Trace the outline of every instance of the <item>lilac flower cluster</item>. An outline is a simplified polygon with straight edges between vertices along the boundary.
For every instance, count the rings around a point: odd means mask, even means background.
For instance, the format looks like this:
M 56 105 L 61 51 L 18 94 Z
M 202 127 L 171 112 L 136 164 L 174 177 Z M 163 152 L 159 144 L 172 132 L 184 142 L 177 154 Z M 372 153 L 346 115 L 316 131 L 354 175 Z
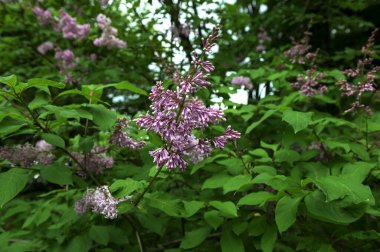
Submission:
M 39 20 L 40 25 L 44 26 L 48 24 L 49 24 L 52 19 L 52 15 L 50 11 L 49 10 L 45 10 L 40 7 L 36 6 L 32 9 L 33 13 L 36 15 L 38 22 Z
M 370 115 L 372 114 L 372 110 L 367 106 L 361 103 L 361 98 L 364 92 L 372 92 L 376 91 L 376 87 L 375 80 L 376 78 L 375 73 L 380 70 L 380 66 L 373 66 L 373 58 L 369 57 L 375 52 L 370 49 L 374 46 L 375 37 L 378 31 L 378 28 L 374 30 L 369 38 L 367 43 L 362 49 L 363 58 L 358 61 L 355 69 L 347 69 L 341 72 L 345 75 L 350 79 L 355 80 L 356 78 L 361 79 L 356 83 L 350 82 L 346 79 L 337 82 L 344 95 L 349 96 L 355 96 L 355 100 L 349 109 L 344 112 L 351 112 L 363 109 Z
M 105 169 L 109 169 L 113 167 L 114 161 L 112 157 L 109 157 L 105 155 L 106 149 L 102 147 L 96 147 L 89 153 L 85 154 L 74 152 L 73 151 L 72 155 L 81 165 L 85 170 L 86 171 L 80 170 L 78 170 L 78 174 L 82 177 L 85 178 L 87 177 L 87 173 L 95 174 L 99 174 L 103 173 Z
M 231 81 L 231 84 L 245 87 L 248 90 L 252 89 L 253 87 L 252 83 L 249 77 L 239 76 L 234 77 Z
M 110 138 L 110 143 L 123 148 L 139 149 L 144 147 L 145 146 L 145 142 L 141 141 L 140 142 L 133 139 L 127 136 L 127 134 L 126 130 L 128 126 L 127 118 L 120 118 L 122 119 L 118 119 L 113 133 Z
M 45 42 L 41 44 L 37 47 L 37 51 L 41 54 L 44 55 L 49 51 L 54 49 L 54 44 L 52 42 L 48 41 Z
M 224 135 L 216 138 L 214 140 L 206 139 L 199 139 L 193 134 L 195 130 L 203 130 L 209 127 L 209 124 L 217 124 L 221 121 L 225 121 L 222 111 L 208 107 L 200 100 L 192 96 L 200 88 L 205 88 L 211 85 L 207 78 L 210 72 L 214 70 L 214 66 L 209 61 L 205 61 L 194 52 L 192 52 L 194 59 L 191 63 L 191 67 L 184 76 L 177 76 L 177 87 L 174 91 L 165 89 L 159 80 L 148 98 L 153 102 L 150 107 L 152 111 L 150 114 L 143 115 L 134 121 L 141 127 L 153 131 L 159 135 L 166 144 L 162 147 L 150 152 L 158 168 L 165 166 L 170 170 L 177 168 L 183 170 L 187 167 L 188 163 L 187 159 L 195 163 L 202 160 L 211 153 L 212 147 L 223 148 L 227 140 L 235 139 L 240 137 L 240 133 L 228 127 Z M 219 28 L 215 27 L 209 37 L 203 41 L 203 54 L 207 54 L 215 44 L 219 36 Z
M 258 43 L 259 41 L 257 48 L 256 46 L 256 51 L 258 52 L 262 52 L 266 50 L 265 42 L 266 44 L 266 42 L 271 40 L 267 33 L 263 27 L 260 27 L 258 37 Z
M 95 46 L 105 46 L 110 49 L 111 48 L 119 48 L 121 49 L 126 47 L 126 42 L 121 40 L 115 36 L 117 36 L 117 29 L 111 26 L 111 19 L 106 16 L 100 13 L 97 17 L 97 22 L 99 27 L 102 31 L 102 33 L 100 37 L 95 39 L 93 43 L 94 43 Z
M 61 49 L 57 49 L 55 53 L 55 58 L 61 71 L 63 71 L 68 68 L 72 68 L 76 66 L 77 65 L 77 61 L 74 54 L 71 50 L 67 49 L 62 51 Z
M 90 30 L 90 26 L 89 24 L 85 24 L 81 25 L 77 24 L 76 18 L 74 18 L 67 13 L 64 9 L 60 9 L 60 19 L 58 23 L 55 27 L 56 32 L 57 31 L 62 31 L 63 35 L 64 38 L 71 39 L 78 39 L 82 40 L 83 39 L 89 34 Z
M 292 46 L 289 50 L 285 51 L 285 55 L 290 58 L 291 62 L 294 63 L 305 64 L 306 60 L 306 59 L 311 60 L 315 58 L 317 54 L 313 53 L 310 53 L 309 51 L 311 47 L 309 44 L 311 33 L 307 31 L 305 33 L 304 31 L 304 36 L 300 41 L 296 41 L 292 36 L 291 38 L 292 42 Z
M 88 189 L 83 198 L 76 202 L 75 211 L 80 214 L 83 214 L 89 211 L 103 215 L 106 219 L 116 219 L 118 214 L 117 209 L 117 204 L 124 201 L 130 200 L 132 196 L 128 196 L 118 199 L 114 198 L 110 192 L 108 186 L 102 186 L 95 189 Z
M 305 75 L 303 74 L 298 75 L 297 80 L 295 83 L 291 83 L 293 87 L 298 88 L 300 93 L 307 96 L 313 96 L 317 94 L 321 94 L 321 95 L 327 91 L 327 86 L 323 85 L 319 85 L 319 81 L 323 78 L 324 78 L 324 75 L 320 73 L 316 73 L 316 69 L 312 68 L 308 70 L 307 70 Z
M 326 85 L 322 85 L 318 82 L 325 77 L 322 73 L 317 73 L 317 67 L 315 63 L 315 60 L 317 56 L 318 50 L 314 53 L 310 53 L 309 51 L 311 47 L 309 44 L 310 36 L 312 35 L 310 32 L 306 31 L 303 38 L 298 42 L 291 38 L 293 46 L 285 52 L 285 55 L 289 57 L 291 62 L 294 63 L 302 64 L 302 65 L 306 64 L 307 59 L 309 63 L 309 68 L 306 72 L 306 74 L 299 74 L 296 82 L 292 83 L 292 86 L 299 89 L 299 92 L 303 95 L 309 96 L 313 96 L 317 94 L 324 94 L 328 89 Z
M 38 142 L 36 146 L 32 146 L 32 145 L 28 143 L 23 145 L 18 145 L 13 147 L 5 146 L 0 148 L 0 158 L 8 160 L 15 165 L 19 165 L 27 168 L 33 165 L 38 164 L 47 165 L 52 163 L 54 159 L 54 155 L 50 153 L 52 147 L 50 144 Z

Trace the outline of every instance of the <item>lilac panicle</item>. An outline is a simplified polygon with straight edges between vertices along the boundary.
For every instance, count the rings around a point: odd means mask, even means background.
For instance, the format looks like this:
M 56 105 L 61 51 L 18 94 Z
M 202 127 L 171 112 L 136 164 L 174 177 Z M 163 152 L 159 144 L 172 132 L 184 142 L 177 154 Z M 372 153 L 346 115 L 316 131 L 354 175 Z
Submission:
M 48 165 L 52 163 L 54 159 L 54 155 L 50 153 L 51 148 L 46 145 L 42 147 L 40 144 L 35 147 L 28 143 L 23 145 L 19 145 L 12 147 L 8 146 L 0 147 L 0 158 L 8 160 L 15 165 L 19 165 L 27 168 L 33 165 L 37 164 Z
M 41 44 L 37 47 L 37 51 L 41 54 L 44 55 L 49 51 L 54 49 L 54 44 L 52 42 L 48 41 L 45 42 Z
M 117 48 L 121 49 L 126 47 L 126 42 L 116 37 L 117 35 L 117 29 L 111 26 L 111 19 L 106 16 L 100 13 L 97 17 L 97 22 L 99 27 L 102 31 L 102 33 L 100 37 L 95 39 L 92 43 L 96 46 L 105 46 L 110 49 L 111 48 Z
M 174 91 L 165 89 L 160 81 L 157 82 L 149 97 L 152 102 L 150 106 L 152 112 L 141 116 L 134 121 L 142 128 L 153 131 L 161 137 L 165 144 L 162 147 L 150 152 L 154 163 L 159 167 L 165 166 L 170 170 L 177 168 L 181 170 L 185 170 L 189 162 L 196 163 L 202 160 L 211 153 L 213 146 L 222 148 L 227 140 L 239 138 L 240 134 L 228 127 L 224 135 L 216 138 L 216 142 L 208 139 L 200 139 L 193 135 L 194 131 L 203 131 L 211 125 L 217 124 L 221 121 L 225 121 L 222 111 L 208 107 L 200 100 L 193 96 L 198 89 L 208 87 L 212 84 L 207 80 L 208 73 L 214 70 L 213 64 L 192 52 L 193 60 L 190 68 L 184 76 L 177 76 L 175 79 L 178 85 Z M 219 36 L 219 28 L 215 27 L 209 37 L 203 41 L 203 54 L 207 54 L 215 44 Z
M 368 92 L 376 92 L 376 87 L 375 80 L 376 78 L 375 73 L 380 70 L 380 66 L 374 66 L 373 61 L 374 59 L 370 56 L 375 52 L 371 49 L 374 45 L 375 37 L 379 29 L 377 27 L 372 33 L 368 40 L 366 45 L 362 49 L 363 59 L 358 60 L 356 68 L 347 69 L 342 72 L 347 78 L 336 83 L 340 88 L 345 96 L 355 96 L 355 101 L 351 104 L 351 108 L 348 109 L 344 112 L 354 112 L 363 109 L 368 115 L 372 115 L 372 111 L 370 107 L 362 104 L 361 99 L 363 93 Z M 355 84 L 354 82 L 355 78 L 360 78 L 361 80 Z M 350 83 L 347 79 L 353 80 Z
M 39 22 L 41 26 L 45 26 L 45 25 L 49 24 L 52 19 L 52 15 L 50 11 L 49 10 L 45 10 L 40 7 L 36 6 L 32 9 L 32 10 L 35 15 L 36 15 L 37 19 Z
M 74 18 L 67 13 L 64 9 L 60 9 L 60 19 L 58 25 L 55 29 L 62 31 L 63 35 L 64 38 L 71 39 L 78 39 L 82 40 L 83 39 L 89 34 L 90 30 L 90 25 L 88 24 L 82 24 L 84 25 L 77 24 L 76 18 Z
M 109 157 L 105 155 L 106 149 L 101 147 L 95 147 L 90 153 L 84 154 L 75 152 L 71 153 L 74 158 L 80 163 L 82 167 L 86 171 L 80 170 L 78 170 L 78 174 L 84 178 L 88 177 L 87 176 L 87 173 L 95 174 L 99 174 L 103 173 L 105 169 L 110 169 L 113 167 L 114 161 L 112 157 Z
M 328 90 L 327 86 L 320 84 L 320 80 L 325 77 L 322 73 L 317 73 L 317 67 L 315 63 L 315 60 L 317 56 L 318 50 L 314 53 L 310 53 L 309 51 L 311 47 L 309 44 L 311 33 L 307 31 L 304 33 L 304 37 L 300 41 L 296 41 L 292 37 L 292 47 L 284 53 L 289 58 L 292 63 L 306 64 L 306 60 L 309 60 L 309 68 L 306 72 L 306 74 L 302 74 L 298 75 L 296 82 L 292 83 L 292 86 L 299 89 L 299 93 L 306 96 L 313 96 L 317 94 L 321 95 Z
M 118 119 L 113 133 L 110 138 L 110 143 L 123 148 L 139 149 L 144 147 L 145 146 L 145 142 L 141 141 L 137 141 L 127 136 L 127 132 L 124 131 L 128 128 L 128 125 L 127 118 L 120 118 L 122 119 Z
M 266 50 L 265 42 L 266 44 L 266 42 L 271 40 L 267 33 L 263 27 L 260 27 L 258 37 L 258 46 L 256 47 L 256 51 L 258 52 L 262 52 Z
M 83 198 L 76 202 L 75 209 L 78 214 L 83 214 L 89 211 L 103 215 L 106 219 L 113 219 L 117 218 L 118 214 L 117 209 L 117 204 L 124 201 L 130 200 L 132 196 L 128 196 L 118 199 L 114 198 L 110 192 L 108 186 L 102 186 L 94 189 L 87 189 L 87 191 L 84 195 Z
M 252 89 L 253 87 L 252 83 L 250 79 L 250 78 L 242 76 L 237 76 L 235 77 L 231 80 L 231 84 L 239 86 L 243 86 L 244 87 L 248 90 Z

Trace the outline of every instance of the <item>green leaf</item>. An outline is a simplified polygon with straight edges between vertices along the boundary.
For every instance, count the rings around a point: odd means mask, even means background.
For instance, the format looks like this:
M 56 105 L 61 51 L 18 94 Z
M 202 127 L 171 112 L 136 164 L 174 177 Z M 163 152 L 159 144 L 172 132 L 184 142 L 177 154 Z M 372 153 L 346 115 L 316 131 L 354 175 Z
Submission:
M 314 182 L 326 196 L 326 201 L 328 202 L 347 197 L 350 201 L 355 204 L 362 203 L 366 203 L 371 205 L 374 204 L 374 199 L 370 188 L 358 182 L 354 176 L 352 180 L 351 177 L 339 176 L 329 176 L 327 177 L 323 177 L 315 179 Z
M 219 201 L 211 201 L 209 204 L 220 211 L 223 214 L 227 217 L 238 217 L 237 213 L 237 209 L 234 203 L 230 201 L 223 202 Z
M 368 205 L 364 203 L 346 205 L 348 204 L 343 201 L 338 201 L 326 202 L 326 198 L 321 191 L 317 190 L 310 194 L 305 197 L 305 203 L 308 213 L 313 217 L 320 220 L 332 223 L 341 224 L 348 224 L 354 222 L 363 216 L 366 211 Z
M 221 174 L 217 174 L 211 177 L 204 182 L 202 186 L 202 190 L 206 189 L 210 189 L 219 188 L 223 187 L 226 182 L 232 178 L 232 177 L 227 174 L 219 173 Z
M 274 155 L 276 162 L 287 162 L 292 165 L 293 165 L 294 162 L 300 160 L 301 158 L 300 154 L 297 152 L 293 150 L 289 149 L 280 149 L 280 150 L 275 152 Z
M 35 97 L 28 105 L 28 106 L 31 110 L 35 110 L 35 109 L 43 107 L 43 106 L 48 104 L 50 99 L 49 95 L 45 92 L 40 91 L 36 93 Z
M 296 216 L 298 208 L 298 206 L 302 198 L 302 197 L 293 198 L 287 195 L 283 197 L 282 197 L 277 203 L 275 211 L 275 219 L 279 232 L 281 233 L 287 230 L 296 220 Z
M 198 246 L 206 239 L 209 234 L 211 230 L 209 227 L 203 227 L 198 229 L 190 231 L 191 232 L 186 232 L 185 236 L 182 240 L 180 246 L 180 248 L 185 249 L 189 249 L 194 248 Z
M 210 210 L 212 211 L 205 212 L 204 217 L 205 221 L 212 227 L 214 228 L 215 231 L 222 223 L 223 223 L 224 219 L 220 214 L 219 211 L 214 210 Z
M 252 179 L 251 175 L 247 174 L 241 174 L 243 175 L 238 175 L 231 178 L 227 181 L 225 183 L 223 187 L 223 190 L 224 194 L 225 194 L 232 191 L 236 191 L 245 186 L 250 184 L 250 183 Z
M 65 249 L 64 251 L 78 251 L 85 252 L 89 251 L 92 245 L 91 239 L 89 237 L 86 232 L 86 234 L 77 235 L 73 238 Z
M 183 201 L 185 212 L 184 217 L 188 218 L 189 217 L 193 216 L 196 213 L 202 208 L 204 207 L 205 203 L 201 201 Z
M 0 208 L 2 208 L 6 203 L 12 199 L 19 193 L 23 190 L 27 183 L 29 179 L 29 177 L 30 171 L 23 169 L 17 168 L 13 168 L 5 172 L 0 173 Z
M 259 121 L 257 121 L 253 123 L 249 126 L 248 126 L 246 130 L 246 134 L 248 134 L 254 129 L 258 126 L 268 118 L 274 114 L 277 110 L 269 110 L 267 111 L 266 111 Z
M 65 148 L 65 143 L 64 138 L 63 140 L 60 136 L 53 134 L 48 133 L 44 133 L 41 135 L 44 140 L 49 143 L 53 145 L 61 148 Z
M 69 167 L 57 164 L 53 164 L 55 165 L 41 166 L 40 171 L 41 177 L 47 181 L 55 184 L 62 185 L 72 185 L 73 183 L 72 172 Z
M 268 225 L 261 239 L 261 248 L 263 251 L 264 252 L 269 252 L 273 251 L 274 246 L 277 239 L 277 229 L 275 225 Z
M 112 227 L 108 226 L 101 226 L 93 225 L 90 227 L 89 234 L 90 238 L 95 242 L 99 244 L 104 245 L 106 246 L 109 242 L 110 238 L 110 232 L 109 232 Z
M 221 248 L 222 252 L 243 252 L 245 251 L 244 244 L 241 238 L 240 238 L 230 230 L 223 230 L 223 232 L 220 241 Z
M 296 133 L 306 128 L 310 124 L 312 115 L 314 113 L 308 112 L 309 113 L 295 111 L 289 110 L 287 110 L 283 112 L 283 115 L 282 120 L 285 121 L 293 127 L 295 133 Z
M 238 205 L 238 206 L 245 205 L 258 205 L 262 206 L 263 205 L 269 200 L 275 198 L 275 197 L 272 193 L 264 191 L 259 191 L 261 192 L 254 192 L 247 195 L 246 195 L 239 200 Z
M 9 75 L 11 76 L 1 77 L 0 75 L 0 83 L 2 83 L 6 85 L 11 87 L 15 87 L 17 84 L 17 79 L 16 75 Z
M 149 94 L 144 90 L 140 88 L 139 88 L 131 83 L 127 81 L 123 81 L 118 83 L 113 84 L 109 84 L 103 85 L 99 88 L 115 87 L 116 89 L 123 90 L 128 90 L 134 93 L 140 94 L 146 96 Z
M 354 162 L 356 163 L 351 163 L 345 164 L 341 173 L 341 177 L 342 176 L 346 178 L 355 183 L 362 183 L 368 176 L 371 171 L 371 170 L 375 168 L 377 164 L 376 163 L 360 162 Z
M 18 131 L 25 126 L 28 125 L 28 122 L 24 120 L 17 119 L 7 116 L 0 122 L 0 137 L 4 137 L 8 135 L 12 134 Z
M 61 89 L 65 87 L 65 84 L 53 81 L 40 78 L 34 78 L 29 80 L 28 81 L 28 86 L 25 88 L 36 87 L 44 87 L 48 86 L 55 87 Z
M 116 111 L 112 111 L 108 109 L 102 105 L 96 104 L 87 104 L 83 107 L 93 114 L 93 122 L 98 126 L 100 130 L 106 130 L 111 128 L 115 123 L 117 119 Z
M 132 193 L 136 191 L 144 188 L 144 183 L 141 181 L 136 181 L 130 178 L 128 178 L 124 180 L 117 180 L 111 184 L 109 188 L 111 192 L 113 192 L 116 197 L 122 197 L 131 195 Z

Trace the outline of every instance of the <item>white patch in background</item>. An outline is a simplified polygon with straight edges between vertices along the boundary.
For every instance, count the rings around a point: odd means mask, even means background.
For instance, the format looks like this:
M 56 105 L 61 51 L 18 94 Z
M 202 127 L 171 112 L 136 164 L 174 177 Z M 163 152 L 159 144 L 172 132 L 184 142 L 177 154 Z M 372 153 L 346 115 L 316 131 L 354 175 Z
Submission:
M 238 92 L 234 94 L 230 94 L 230 101 L 239 104 L 244 104 L 244 105 L 248 104 L 248 91 L 243 88 L 245 87 L 242 87 L 236 91 Z

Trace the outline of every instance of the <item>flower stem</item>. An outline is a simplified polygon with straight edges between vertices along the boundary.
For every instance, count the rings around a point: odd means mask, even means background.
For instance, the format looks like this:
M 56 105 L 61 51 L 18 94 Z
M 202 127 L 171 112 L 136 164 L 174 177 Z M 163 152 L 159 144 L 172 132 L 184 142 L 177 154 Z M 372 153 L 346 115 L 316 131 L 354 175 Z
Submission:
M 144 196 L 148 191 L 150 189 L 154 182 L 157 178 L 160 172 L 162 171 L 163 167 L 164 166 L 160 166 L 157 170 L 153 177 L 148 185 L 142 193 L 133 204 L 137 207 L 139 203 L 140 203 Z

